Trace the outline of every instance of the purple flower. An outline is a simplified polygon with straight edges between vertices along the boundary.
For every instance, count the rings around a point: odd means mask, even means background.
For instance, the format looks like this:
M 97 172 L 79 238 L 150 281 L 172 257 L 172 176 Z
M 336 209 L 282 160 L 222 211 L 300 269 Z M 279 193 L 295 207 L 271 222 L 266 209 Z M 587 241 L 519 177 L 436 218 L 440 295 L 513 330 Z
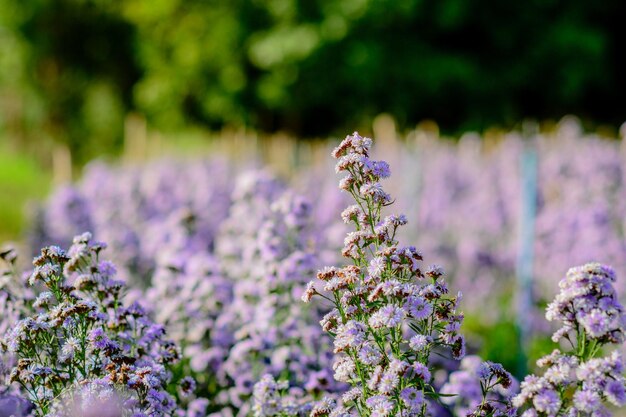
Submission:
M 425 350 L 432 341 L 432 338 L 429 336 L 419 334 L 412 336 L 409 342 L 409 346 L 415 351 L 417 352 L 421 352 Z
M 344 325 L 339 326 L 334 342 L 336 353 L 350 347 L 357 347 L 364 343 L 366 339 L 366 326 L 362 323 L 352 320 L 350 320 Z
M 554 390 L 550 389 L 543 389 L 535 395 L 533 400 L 533 404 L 537 411 L 543 412 L 551 416 L 555 416 L 561 405 L 561 401 L 558 395 Z
M 400 380 L 397 374 L 392 372 L 385 372 L 382 376 L 380 381 L 378 385 L 378 392 L 385 394 L 391 394 L 398 385 Z
M 579 313 L 578 321 L 581 323 L 590 336 L 595 338 L 599 338 L 605 335 L 609 329 L 609 317 L 602 311 L 598 309 L 593 309 L 588 313 L 583 312 Z
M 402 401 L 406 404 L 409 409 L 415 410 L 422 406 L 424 402 L 424 396 L 422 392 L 413 387 L 408 387 L 403 389 L 400 393 L 400 397 Z
M 373 175 L 382 179 L 384 178 L 388 178 L 391 174 L 390 168 L 388 163 L 384 161 L 372 161 L 371 167 L 370 167 L 372 175 Z
M 382 395 L 377 395 L 371 397 L 367 399 L 366 404 L 369 409 L 370 409 L 372 417 L 384 417 L 389 416 L 392 412 L 395 406 L 393 400 L 386 396 Z
M 409 313 L 413 317 L 417 320 L 423 320 L 427 318 L 431 315 L 433 310 L 431 305 L 428 301 L 423 298 L 419 296 L 410 296 L 407 300 L 405 304 L 405 308 Z
M 595 392 L 588 390 L 583 389 L 576 392 L 573 397 L 573 404 L 576 409 L 583 412 L 591 413 L 595 411 L 599 408 L 601 404 L 601 400 L 599 395 Z M 537 401 L 537 399 L 534 400 Z
M 388 327 L 389 328 L 399 326 L 405 316 L 405 312 L 400 308 L 396 306 L 392 305 L 387 305 L 380 308 L 377 312 L 373 314 L 369 320 L 369 324 L 374 328 Z
M 430 382 L 431 378 L 431 373 L 427 366 L 419 362 L 416 362 L 412 364 L 412 373 L 418 378 L 426 382 Z
M 374 257 L 370 262 L 368 269 L 369 274 L 374 278 L 379 278 L 386 267 L 386 262 L 384 258 L 382 257 Z
M 377 183 L 367 183 L 360 187 L 359 191 L 362 196 L 366 196 L 372 198 L 374 202 L 382 204 L 388 204 L 391 200 L 390 195 L 386 193 L 383 189 L 381 184 Z
M 610 403 L 618 407 L 623 407 L 626 403 L 626 391 L 624 385 L 624 380 L 620 378 L 621 379 L 612 379 L 608 381 L 606 385 L 604 390 L 604 394 Z
M 373 344 L 368 342 L 362 345 L 358 352 L 358 357 L 360 361 L 367 365 L 373 366 L 379 364 L 382 358 L 382 354 L 379 349 Z

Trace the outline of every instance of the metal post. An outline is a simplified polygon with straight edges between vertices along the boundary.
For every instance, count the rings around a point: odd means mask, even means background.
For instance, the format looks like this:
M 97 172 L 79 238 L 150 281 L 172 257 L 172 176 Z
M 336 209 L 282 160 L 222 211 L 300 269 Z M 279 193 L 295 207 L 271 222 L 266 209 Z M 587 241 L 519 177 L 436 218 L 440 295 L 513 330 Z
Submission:
M 523 127 L 524 147 L 521 157 L 521 202 L 519 223 L 518 246 L 516 269 L 518 306 L 516 318 L 520 339 L 521 354 L 519 360 L 519 372 L 526 375 L 529 343 L 532 332 L 532 324 L 534 304 L 533 299 L 533 275 L 534 253 L 535 225 L 537 202 L 537 182 L 538 158 L 535 140 L 538 131 L 537 124 L 530 122 L 525 122 Z

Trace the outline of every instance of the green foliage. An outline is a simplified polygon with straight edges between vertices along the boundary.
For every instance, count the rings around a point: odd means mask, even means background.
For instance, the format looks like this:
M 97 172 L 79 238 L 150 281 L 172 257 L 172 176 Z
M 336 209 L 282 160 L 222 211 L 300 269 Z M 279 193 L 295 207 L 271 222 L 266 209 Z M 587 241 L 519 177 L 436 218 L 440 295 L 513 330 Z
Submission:
M 122 19 L 107 3 L 84 0 L 38 0 L 26 1 L 0 0 L 0 44 L 6 47 L 0 53 L 0 78 L 0 93 L 5 99 L 0 102 L 0 128 L 10 135 L 37 142 L 48 141 L 60 141 L 68 144 L 79 160 L 84 160 L 102 151 L 119 145 L 121 141 L 124 115 L 132 106 L 132 89 L 139 76 L 139 70 L 134 60 L 132 51 L 135 39 L 133 26 Z
M 9 150 L 0 142 L 0 241 L 15 240 L 19 238 L 25 224 L 25 206 L 32 199 L 41 198 L 48 187 L 49 180 L 43 171 L 30 159 L 23 155 L 15 154 Z
M 477 354 L 482 357 L 500 363 L 515 376 L 519 377 L 524 375 L 526 364 L 521 363 L 519 359 L 523 357 L 523 353 L 518 335 L 518 331 L 515 323 L 507 319 L 502 319 L 492 323 L 486 324 L 476 317 L 470 316 L 466 316 L 464 323 L 465 332 L 473 337 L 479 337 L 476 335 L 488 335 L 488 337 L 483 337 L 478 340 L 472 341 L 481 348 Z
M 69 143 L 79 161 L 121 144 L 124 116 L 131 110 L 145 114 L 152 125 L 167 131 L 193 125 L 218 129 L 225 125 L 243 125 L 267 131 L 287 129 L 302 136 L 324 135 L 363 125 L 379 112 L 390 112 L 405 128 L 425 118 L 435 119 L 447 132 L 482 128 L 495 124 L 510 125 L 525 117 L 550 118 L 572 113 L 603 123 L 621 124 L 626 104 L 620 97 L 626 86 L 623 75 L 626 65 L 621 46 L 626 34 L 620 18 L 626 10 L 624 2 L 545 1 L 505 2 L 490 0 L 233 0 L 225 1 L 211 0 L 0 0 L 0 115 L 0 127 L 26 137 L 47 137 Z

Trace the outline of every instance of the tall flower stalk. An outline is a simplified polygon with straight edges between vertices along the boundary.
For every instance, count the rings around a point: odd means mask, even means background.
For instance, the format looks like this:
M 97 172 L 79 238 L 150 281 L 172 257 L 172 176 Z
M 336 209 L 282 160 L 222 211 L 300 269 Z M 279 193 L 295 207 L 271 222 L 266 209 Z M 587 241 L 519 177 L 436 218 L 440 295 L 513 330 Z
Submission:
M 306 302 L 316 295 L 327 299 L 335 307 L 321 321 L 322 328 L 334 338 L 334 376 L 336 380 L 350 384 L 353 388 L 342 396 L 341 405 L 337 406 L 331 400 L 318 404 L 312 411 L 311 416 L 331 416 L 352 415 L 379 417 L 390 416 L 422 416 L 429 413 L 429 400 L 438 400 L 441 395 L 434 386 L 430 359 L 431 355 L 448 353 L 455 359 L 461 359 L 465 353 L 465 341 L 459 330 L 464 316 L 457 311 L 460 295 L 451 296 L 444 280 L 442 269 L 436 265 L 424 269 L 420 252 L 414 246 L 401 246 L 396 237 L 398 228 L 408 223 L 404 215 L 382 215 L 383 208 L 392 204 L 392 200 L 379 182 L 390 175 L 388 163 L 370 159 L 371 140 L 355 133 L 346 138 L 332 153 L 337 160 L 336 171 L 346 174 L 340 182 L 340 188 L 350 194 L 356 203 L 343 211 L 342 219 L 355 228 L 346 236 L 342 253 L 350 262 L 344 267 L 327 267 L 318 272 L 317 277 L 322 282 L 320 290 L 312 280 L 302 298 Z

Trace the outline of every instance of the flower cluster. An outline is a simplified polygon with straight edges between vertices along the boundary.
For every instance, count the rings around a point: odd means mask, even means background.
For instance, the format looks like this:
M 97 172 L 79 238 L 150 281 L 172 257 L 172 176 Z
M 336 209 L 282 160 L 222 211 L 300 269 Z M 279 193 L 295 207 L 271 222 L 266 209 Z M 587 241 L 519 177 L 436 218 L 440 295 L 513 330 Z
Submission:
M 94 163 L 86 167 L 84 176 L 76 185 L 66 185 L 56 190 L 40 210 L 36 219 L 36 228 L 31 232 L 34 251 L 46 245 L 54 244 L 64 246 L 71 244 L 73 236 L 87 230 L 91 231 L 96 239 L 107 241 L 111 258 L 116 260 L 120 276 L 130 284 L 139 288 L 147 288 L 151 283 L 152 276 L 161 258 L 169 259 L 174 254 L 211 251 L 221 222 L 226 217 L 230 203 L 231 181 L 227 164 L 219 159 L 204 161 L 157 160 L 142 166 L 109 166 L 102 163 Z
M 521 392 L 512 400 L 517 407 L 527 407 L 523 417 L 548 416 L 607 416 L 611 414 L 604 403 L 620 407 L 626 404 L 626 380 L 623 375 L 624 364 L 620 354 L 616 350 L 604 357 L 597 357 L 603 346 L 623 343 L 626 318 L 623 307 L 618 301 L 614 287 L 615 275 L 611 268 L 597 263 L 593 263 L 570 269 L 560 284 L 561 291 L 547 309 L 546 317 L 549 321 L 556 320 L 562 322 L 562 327 L 552 336 L 555 342 L 562 340 L 571 347 L 568 351 L 555 350 L 536 363 L 545 370 L 543 376 L 528 375 L 521 385 Z
M 222 265 L 224 274 L 233 283 L 233 298 L 220 317 L 219 323 L 228 324 L 232 330 L 233 344 L 219 370 L 220 383 L 229 388 L 218 397 L 218 402 L 231 405 L 241 415 L 247 414 L 254 385 L 265 373 L 288 380 L 290 386 L 289 393 L 299 400 L 311 399 L 321 392 L 337 390 L 337 385 L 332 382 L 330 339 L 321 332 L 317 322 L 322 316 L 315 305 L 303 309 L 298 304 L 298 299 L 315 263 L 315 248 L 311 247 L 312 233 L 309 217 L 309 203 L 299 196 L 289 191 L 274 178 L 263 172 L 255 172 L 241 177 L 235 187 L 230 214 L 216 240 L 216 252 Z
M 266 373 L 254 387 L 253 398 L 254 402 L 253 411 L 255 417 L 282 417 L 307 416 L 312 409 L 312 406 L 310 402 L 298 403 L 285 392 L 289 390 L 289 385 L 288 381 L 276 382 L 272 375 Z
M 0 249 L 0 335 L 7 335 L 20 318 L 24 308 L 24 302 L 25 295 L 20 287 L 19 282 L 15 282 L 13 278 L 16 274 L 16 267 L 15 263 L 17 258 L 15 250 L 11 248 Z M 4 352 L 0 348 L 0 381 L 4 381 L 8 375 L 15 362 L 14 355 Z M 0 394 L 4 394 L 10 387 L 4 387 L 0 385 Z
M 452 407 L 453 414 L 459 416 L 470 416 L 474 417 L 490 415 L 497 416 L 514 416 L 516 411 L 512 406 L 510 402 L 511 397 L 516 393 L 519 387 L 517 381 L 499 364 L 487 361 L 483 362 L 480 357 L 473 355 L 468 355 L 461 361 L 460 368 L 450 374 L 447 381 L 441 388 L 442 402 L 448 406 Z
M 215 393 L 216 385 L 216 376 L 233 343 L 234 337 L 231 329 L 222 317 L 223 312 L 232 301 L 232 282 L 221 274 L 220 265 L 211 254 L 199 252 L 195 254 L 180 256 L 174 256 L 170 259 L 161 261 L 153 277 L 153 284 L 147 291 L 144 299 L 146 308 L 155 320 L 166 327 L 168 335 L 181 349 L 182 357 L 186 358 L 177 367 L 183 366 L 182 374 L 193 374 L 198 384 L 197 392 L 208 396 Z
M 322 407 L 315 415 L 343 415 L 356 412 L 360 415 L 391 416 L 426 415 L 428 399 L 439 396 L 433 386 L 429 360 L 432 351 L 448 349 L 454 358 L 459 359 L 465 355 L 465 340 L 458 332 L 464 316 L 456 311 L 460 296 L 450 296 L 441 267 L 435 266 L 422 270 L 422 255 L 413 246 L 401 246 L 395 238 L 398 227 L 407 223 L 405 216 L 390 215 L 383 218 L 381 214 L 382 208 L 391 204 L 391 198 L 381 186 L 380 180 L 391 175 L 387 163 L 369 159 L 371 139 L 361 137 L 356 133 L 347 137 L 332 153 L 338 159 L 336 170 L 347 174 L 340 182 L 340 188 L 351 194 L 356 203 L 341 213 L 345 222 L 354 225 L 356 230 L 348 233 L 341 253 L 352 263 L 343 267 L 326 267 L 316 275 L 322 283 L 320 290 L 313 281 L 309 283 L 302 299 L 307 302 L 316 294 L 332 302 L 334 307 L 321 321 L 322 328 L 334 337 L 334 376 L 336 380 L 350 384 L 354 387 L 343 396 L 341 407 Z
M 183 360 L 174 368 L 177 373 L 193 375 L 197 382 L 195 393 L 198 397 L 194 405 L 201 415 L 245 415 L 249 412 L 253 386 L 265 373 L 290 380 L 289 394 L 299 401 L 315 398 L 320 392 L 339 390 L 332 377 L 332 355 L 329 351 L 330 339 L 320 330 L 318 322 L 324 314 L 316 304 L 302 309 L 298 301 L 306 281 L 312 274 L 316 256 L 316 230 L 310 226 L 310 203 L 289 190 L 272 175 L 264 171 L 254 171 L 240 175 L 236 181 L 229 213 L 216 235 L 214 251 L 186 251 L 168 250 L 159 257 L 151 285 L 139 300 L 156 320 L 168 329 L 168 334 L 181 348 Z
M 563 338 L 570 340 L 571 332 L 577 332 L 580 340 L 576 342 L 583 345 L 579 347 L 583 350 L 585 341 L 591 341 L 594 348 L 599 345 L 610 343 L 619 344 L 624 341 L 624 326 L 626 318 L 624 310 L 617 297 L 613 284 L 615 280 L 615 273 L 611 268 L 600 264 L 587 264 L 580 267 L 571 268 L 564 279 L 559 284 L 561 291 L 547 308 L 546 317 L 548 321 L 562 321 L 562 326 L 553 336 L 554 343 Z
M 33 262 L 34 268 L 28 279 L 29 284 L 36 288 L 38 295 L 32 303 L 32 312 L 19 320 L 0 342 L 2 349 L 16 356 L 17 362 L 10 372 L 8 383 L 16 383 L 34 405 L 36 416 L 63 416 L 66 411 L 54 401 L 88 383 L 106 387 L 118 394 L 123 403 L 125 415 L 142 416 L 169 416 L 177 410 L 176 401 L 165 389 L 172 379 L 168 367 L 179 359 L 178 348 L 166 338 L 164 326 L 153 323 L 138 304 L 123 306 L 124 282 L 115 279 L 115 267 L 110 263 L 99 258 L 105 244 L 93 241 L 89 232 L 75 238 L 73 244 L 67 252 L 55 246 L 46 247 Z

